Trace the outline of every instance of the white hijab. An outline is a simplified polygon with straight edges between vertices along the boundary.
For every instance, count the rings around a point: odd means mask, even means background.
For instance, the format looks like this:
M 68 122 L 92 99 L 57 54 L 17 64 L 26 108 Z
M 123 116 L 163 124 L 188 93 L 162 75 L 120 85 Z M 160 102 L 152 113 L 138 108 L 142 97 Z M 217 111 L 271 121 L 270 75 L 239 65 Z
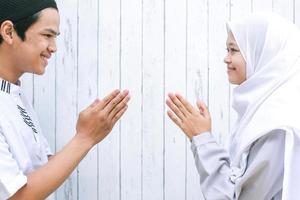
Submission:
M 233 140 L 238 141 L 235 154 L 232 165 L 240 167 L 242 162 L 246 159 L 250 146 L 254 141 L 276 129 L 281 129 L 286 131 L 285 148 L 283 195 L 284 200 L 298 199 L 300 196 L 300 189 L 298 185 L 300 181 L 300 32 L 294 24 L 275 14 L 268 14 L 256 13 L 237 21 L 227 23 L 228 31 L 232 32 L 237 43 L 246 62 L 246 69 L 247 80 L 233 90 L 233 107 L 238 115 L 238 121 L 232 135 Z

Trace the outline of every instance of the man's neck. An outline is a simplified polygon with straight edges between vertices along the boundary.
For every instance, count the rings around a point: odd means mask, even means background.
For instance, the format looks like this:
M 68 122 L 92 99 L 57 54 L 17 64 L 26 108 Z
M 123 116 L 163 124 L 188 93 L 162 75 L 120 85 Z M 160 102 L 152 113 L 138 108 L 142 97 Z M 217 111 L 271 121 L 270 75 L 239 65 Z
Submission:
M 2 51 L 4 50 L 0 48 L 0 77 L 3 79 L 12 83 L 17 83 L 17 82 L 22 74 L 16 71 L 14 65 L 15 62 L 9 53 L 6 53 L 9 51 Z

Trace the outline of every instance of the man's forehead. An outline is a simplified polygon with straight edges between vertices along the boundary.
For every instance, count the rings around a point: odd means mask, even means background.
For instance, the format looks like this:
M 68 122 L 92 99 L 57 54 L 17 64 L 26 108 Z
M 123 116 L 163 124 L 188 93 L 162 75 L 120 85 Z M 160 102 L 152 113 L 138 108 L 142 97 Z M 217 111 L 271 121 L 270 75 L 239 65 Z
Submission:
M 60 19 L 59 14 L 57 10 L 50 8 L 49 8 L 42 10 L 40 13 L 39 18 L 35 24 L 33 24 L 33 27 L 35 27 L 39 29 L 40 30 L 49 32 L 52 34 L 58 35 L 59 33 L 59 21 Z

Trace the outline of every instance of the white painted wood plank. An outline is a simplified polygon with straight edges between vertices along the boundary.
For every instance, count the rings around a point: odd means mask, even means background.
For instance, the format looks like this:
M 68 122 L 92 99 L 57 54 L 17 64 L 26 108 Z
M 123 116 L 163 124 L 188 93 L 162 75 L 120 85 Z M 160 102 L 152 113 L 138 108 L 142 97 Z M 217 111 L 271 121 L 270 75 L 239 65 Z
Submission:
M 34 78 L 32 73 L 26 73 L 20 78 L 21 82 L 21 87 L 25 94 L 27 98 L 28 102 L 30 102 L 33 106 L 34 100 L 34 92 L 33 88 L 34 83 L 32 82 L 34 82 Z
M 294 14 L 293 10 L 294 6 L 293 4 L 294 0 L 273 0 L 273 11 L 286 18 L 290 20 L 293 20 L 294 16 Z
M 55 108 L 55 104 L 56 100 L 55 95 L 55 74 L 56 68 L 55 61 L 56 59 L 53 54 L 46 69 L 45 75 L 41 76 L 34 76 L 34 107 L 38 117 L 42 131 L 48 142 L 50 146 L 53 153 L 55 153 L 56 149 L 55 141 L 56 135 L 55 130 L 56 122 L 55 115 L 56 117 Z
M 99 39 L 98 43 L 99 49 L 98 60 L 99 64 L 98 75 L 98 90 L 101 98 L 110 93 L 113 89 L 120 88 L 120 15 L 120 0 L 101 0 L 99 3 Z M 119 123 L 117 123 L 111 133 L 98 145 L 99 151 L 99 185 L 98 189 L 99 195 L 99 199 L 115 200 L 120 199 L 120 128 Z
M 185 96 L 186 92 L 186 20 L 186 1 L 178 0 L 166 0 L 165 3 L 165 87 L 166 95 L 170 92 L 178 92 Z M 186 137 L 178 127 L 165 115 L 165 153 L 164 157 L 165 193 L 164 195 L 166 200 L 179 199 L 186 199 L 186 193 Z
M 78 112 L 79 112 L 88 106 L 96 99 L 98 90 L 97 88 L 98 70 L 98 47 L 98 5 L 98 1 L 90 0 L 84 1 L 79 1 L 78 8 L 78 81 L 77 85 L 78 97 Z M 78 170 L 79 171 L 78 178 L 78 199 L 98 199 L 98 156 L 97 147 L 94 147 L 87 155 L 82 161 L 79 165 Z
M 226 66 L 223 61 L 226 51 L 225 52 L 227 34 L 226 27 L 226 23 L 229 19 L 229 1 L 222 1 L 214 0 L 209 2 L 209 106 L 212 119 L 212 133 L 222 144 L 229 135 L 229 109 L 230 105 L 229 100 L 230 89 L 229 85 L 228 78 L 226 71 Z
M 294 21 L 298 28 L 300 29 L 300 0 L 295 0 L 294 9 L 295 21 Z
M 74 136 L 77 117 L 77 1 L 71 0 L 61 0 L 57 2 L 60 10 L 61 22 L 60 30 L 62 34 L 58 40 L 57 65 L 56 69 L 57 73 L 56 80 L 56 116 L 57 124 L 56 128 L 57 136 L 56 138 L 57 150 L 59 150 Z M 69 200 L 77 199 L 77 171 L 75 170 L 72 174 L 58 190 L 57 193 L 57 199 L 71 199 Z
M 230 11 L 230 19 L 235 20 L 237 20 L 242 17 L 251 13 L 252 9 L 252 0 L 242 0 L 244 1 L 236 0 L 230 0 L 231 4 Z
M 164 190 L 163 183 L 163 146 L 164 114 L 164 66 L 163 62 L 164 56 L 164 5 L 162 0 L 143 0 L 143 63 L 142 67 L 143 75 L 142 100 L 143 98 L 142 133 L 142 200 L 163 200 L 163 194 Z
M 133 0 L 129 3 L 122 0 L 121 9 L 121 83 L 122 89 L 128 89 L 132 95 L 132 98 L 127 112 L 123 118 L 121 125 L 121 199 L 141 199 L 141 155 L 142 127 L 141 128 L 142 121 L 142 98 L 141 91 L 142 82 L 141 78 L 142 70 L 141 66 L 142 62 L 142 55 L 141 51 L 142 47 L 142 1 L 138 0 Z
M 252 7 L 254 12 L 272 12 L 273 8 L 273 5 L 272 0 L 252 0 Z
M 208 58 L 207 54 L 208 48 L 208 0 L 188 0 L 187 3 L 187 71 L 187 98 L 196 108 L 196 100 L 202 100 L 207 102 L 208 96 Z M 192 152 L 190 148 L 190 142 L 188 142 L 187 149 L 187 167 L 186 190 L 186 199 L 191 200 L 198 200 L 203 199 L 200 186 L 200 178 L 198 173 L 196 169 L 194 158 Z

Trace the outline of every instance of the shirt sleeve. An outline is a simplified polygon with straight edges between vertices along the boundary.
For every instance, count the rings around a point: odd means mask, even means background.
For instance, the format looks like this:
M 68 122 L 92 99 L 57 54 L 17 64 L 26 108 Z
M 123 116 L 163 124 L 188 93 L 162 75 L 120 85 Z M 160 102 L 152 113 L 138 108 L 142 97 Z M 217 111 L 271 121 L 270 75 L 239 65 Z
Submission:
M 9 150 L 9 146 L 6 141 L 5 138 L 2 133 L 1 126 L 0 129 L 0 199 L 7 199 L 13 195 L 14 194 L 27 183 L 27 178 L 22 172 L 19 168 L 17 163 L 13 156 Z
M 214 138 L 210 132 L 206 132 L 192 138 L 192 144 L 191 148 L 193 152 L 197 169 L 200 176 L 200 183 L 203 195 L 207 200 L 214 199 L 220 199 L 224 200 L 233 199 L 234 193 L 234 184 L 229 180 L 230 174 L 230 162 L 229 155 L 226 150 L 219 145 Z
M 239 199 L 247 200 L 254 199 L 258 200 L 262 199 L 271 199 L 280 193 L 282 188 L 284 153 L 284 149 L 285 135 L 279 132 L 273 133 L 271 132 L 256 141 L 250 149 L 248 157 L 246 171 L 235 183 L 230 180 L 232 170 L 230 166 L 230 160 L 229 153 L 221 146 L 217 142 L 211 133 L 207 132 L 192 138 L 192 144 L 191 148 L 193 152 L 197 169 L 200 176 L 200 181 L 202 192 L 205 198 L 209 200 L 212 199 L 224 200 Z
M 44 147 L 46 155 L 49 157 L 49 156 L 53 156 L 54 154 L 51 150 L 51 149 L 48 142 L 47 141 L 44 135 L 42 133 L 40 136 L 42 144 Z

